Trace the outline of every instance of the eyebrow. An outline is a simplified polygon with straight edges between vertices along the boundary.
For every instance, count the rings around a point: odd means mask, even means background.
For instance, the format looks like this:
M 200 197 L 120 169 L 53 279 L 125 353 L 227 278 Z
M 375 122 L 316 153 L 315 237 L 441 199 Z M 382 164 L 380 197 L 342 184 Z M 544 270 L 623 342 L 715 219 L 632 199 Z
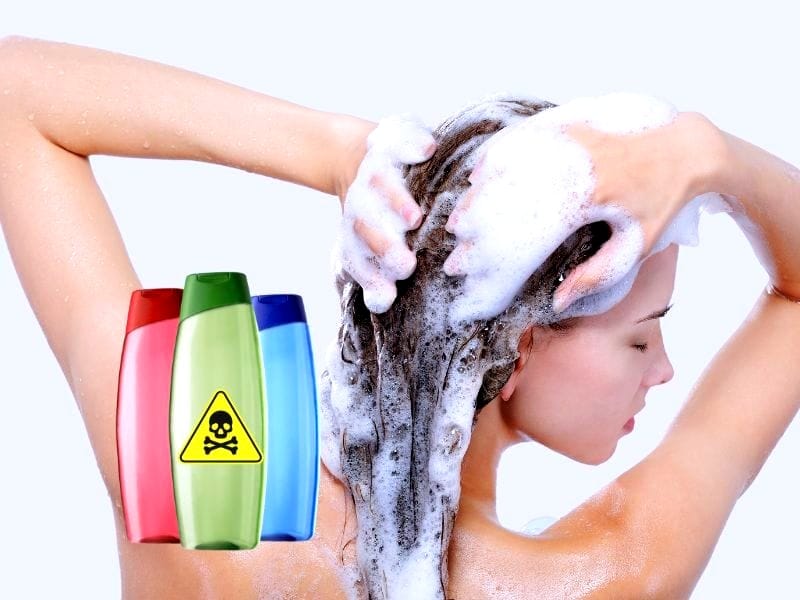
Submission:
M 672 308 L 673 304 L 672 304 L 660 310 L 655 311 L 652 313 L 636 321 L 635 324 L 641 323 L 648 320 L 655 319 L 659 318 L 663 316 Z

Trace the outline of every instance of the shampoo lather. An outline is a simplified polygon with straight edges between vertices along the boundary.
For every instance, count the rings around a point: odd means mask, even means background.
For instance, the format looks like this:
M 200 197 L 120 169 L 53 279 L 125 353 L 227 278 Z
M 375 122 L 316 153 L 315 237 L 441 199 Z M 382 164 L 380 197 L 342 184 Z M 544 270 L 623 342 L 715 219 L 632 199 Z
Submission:
M 263 365 L 256 324 L 246 277 L 243 273 L 222 272 L 193 274 L 186 278 L 173 364 L 170 411 L 170 436 L 175 498 L 182 546 L 195 549 L 250 549 L 258 544 L 262 525 L 266 455 L 266 394 Z
M 119 374 L 118 385 L 116 424 L 119 477 L 126 533 L 130 542 L 178 542 L 179 534 L 174 500 L 170 458 L 169 431 L 169 411 L 171 371 L 179 319 L 182 290 L 170 288 L 135 290 L 131 295 Z
M 312 538 L 315 526 L 319 480 L 319 433 L 315 378 L 311 345 L 302 297 L 291 294 L 253 296 L 252 303 L 258 325 L 267 386 L 269 431 L 268 440 L 266 490 L 261 540 L 301 541 Z

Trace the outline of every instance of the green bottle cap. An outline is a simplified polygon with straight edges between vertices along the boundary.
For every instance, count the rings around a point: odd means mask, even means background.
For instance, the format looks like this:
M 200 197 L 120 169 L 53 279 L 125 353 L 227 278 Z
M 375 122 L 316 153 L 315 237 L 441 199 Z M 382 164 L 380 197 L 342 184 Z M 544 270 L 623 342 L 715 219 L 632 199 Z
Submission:
M 250 292 L 246 276 L 242 273 L 233 272 L 192 273 L 186 277 L 180 311 L 180 321 L 206 310 L 226 306 L 238 304 L 250 304 Z

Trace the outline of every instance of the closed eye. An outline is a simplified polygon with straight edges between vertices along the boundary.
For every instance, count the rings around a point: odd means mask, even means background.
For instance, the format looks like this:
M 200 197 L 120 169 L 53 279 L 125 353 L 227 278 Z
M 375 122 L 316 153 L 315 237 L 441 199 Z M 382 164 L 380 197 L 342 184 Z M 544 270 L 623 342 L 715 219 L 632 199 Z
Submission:
M 633 344 L 633 347 L 640 351 L 641 352 L 646 352 L 648 348 L 648 344 L 647 343 L 643 343 L 641 344 Z

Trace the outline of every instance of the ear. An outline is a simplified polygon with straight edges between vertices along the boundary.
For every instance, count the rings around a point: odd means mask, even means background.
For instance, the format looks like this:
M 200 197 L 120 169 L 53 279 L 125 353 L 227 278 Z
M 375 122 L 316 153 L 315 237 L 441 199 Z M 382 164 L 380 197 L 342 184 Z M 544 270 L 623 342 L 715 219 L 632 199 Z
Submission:
M 520 340 L 518 347 L 519 355 L 515 362 L 514 370 L 508 380 L 500 390 L 499 395 L 502 401 L 508 401 L 514 393 L 520 375 L 531 354 L 532 332 L 532 328 L 529 327 L 523 334 Z

